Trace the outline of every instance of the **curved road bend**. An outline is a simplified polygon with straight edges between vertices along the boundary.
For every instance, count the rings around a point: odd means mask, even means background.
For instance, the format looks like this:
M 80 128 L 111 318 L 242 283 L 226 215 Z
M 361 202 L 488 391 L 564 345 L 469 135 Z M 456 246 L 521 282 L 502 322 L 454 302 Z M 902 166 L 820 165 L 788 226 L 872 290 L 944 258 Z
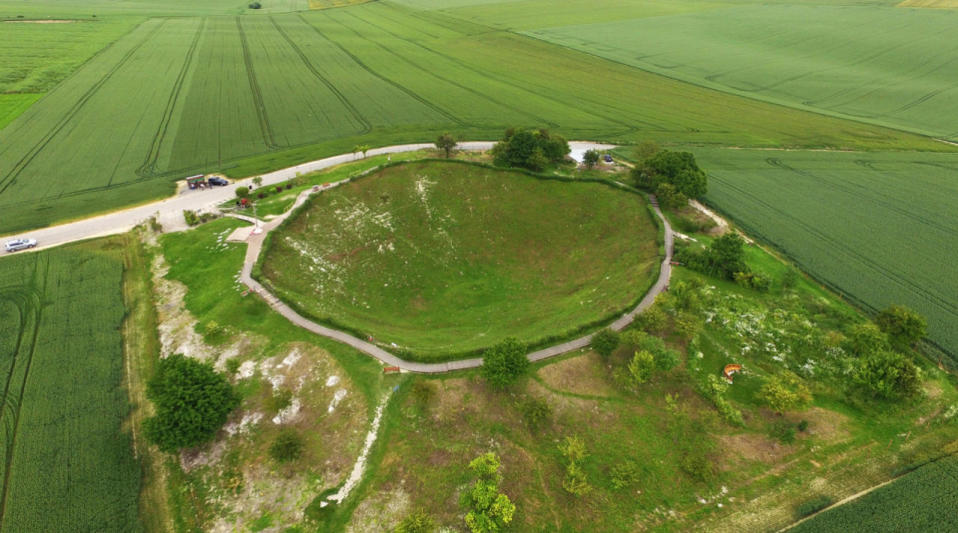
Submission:
M 38 240 L 37 250 L 91 238 L 123 233 L 155 216 L 165 228 L 175 230 L 187 228 L 182 216 L 183 210 L 206 211 L 214 209 L 220 204 L 235 197 L 235 188 L 240 185 L 249 185 L 249 178 L 242 180 L 231 180 L 230 185 L 211 189 L 190 191 L 159 201 L 59 225 L 13 235 L 0 236 L 0 242 L 15 237 L 30 237 Z M 261 175 L 264 186 L 276 184 L 293 178 L 298 174 L 305 174 L 356 160 L 356 154 L 348 153 L 301 164 Z M 368 150 L 368 155 L 376 155 L 406 152 L 434 148 L 434 144 L 420 143 L 381 147 Z M 611 149 L 614 145 L 575 141 L 569 144 L 573 150 L 595 149 L 600 150 Z M 492 149 L 493 142 L 459 142 L 457 149 L 476 151 Z
M 259 233 L 251 233 L 247 240 L 248 246 L 239 280 L 263 298 L 273 309 L 296 325 L 314 333 L 346 344 L 390 366 L 395 366 L 407 371 L 423 373 L 439 373 L 482 366 L 482 358 L 474 358 L 438 363 L 422 363 L 404 360 L 371 343 L 344 332 L 323 326 L 302 316 L 270 292 L 250 275 L 261 252 L 266 235 L 281 224 L 296 208 L 308 199 L 313 191 L 307 190 L 300 194 L 290 209 L 263 225 Z M 669 285 L 674 239 L 672 228 L 658 206 L 653 195 L 650 199 L 654 210 L 664 225 L 665 257 L 661 263 L 658 279 L 635 308 L 609 325 L 614 330 L 618 331 L 629 325 L 637 315 L 652 305 L 655 299 Z M 578 338 L 527 354 L 529 361 L 537 361 L 583 348 L 590 344 L 592 333 Z M 337 186 L 350 180 L 345 180 L 328 185 L 324 190 Z M 248 217 L 237 217 L 248 221 Z

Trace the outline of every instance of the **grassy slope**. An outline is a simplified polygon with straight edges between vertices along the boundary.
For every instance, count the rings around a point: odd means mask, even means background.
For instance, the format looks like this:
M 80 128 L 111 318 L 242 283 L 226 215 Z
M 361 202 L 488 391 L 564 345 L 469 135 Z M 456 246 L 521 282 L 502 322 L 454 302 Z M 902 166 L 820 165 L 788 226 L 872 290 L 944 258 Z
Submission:
M 406 388 L 398 398 L 400 407 L 387 435 L 390 443 L 349 525 L 360 530 L 377 523 L 388 526 L 413 509 L 422 507 L 443 525 L 463 527 L 458 497 L 470 481 L 465 464 L 479 454 L 493 449 L 503 458 L 504 490 L 518 506 L 514 528 L 525 531 L 587 530 L 594 531 L 655 530 L 755 531 L 777 529 L 793 521 L 796 506 L 817 493 L 840 499 L 886 479 L 955 438 L 957 429 L 940 419 L 942 408 L 958 401 L 953 383 L 934 369 L 927 370 L 929 397 L 904 407 L 862 404 L 845 396 L 839 381 L 820 368 L 820 377 L 807 380 L 817 397 L 811 410 L 779 416 L 768 412 L 754 396 L 763 379 L 784 366 L 764 353 L 741 351 L 742 339 L 717 319 L 702 328 L 695 352 L 691 352 L 685 367 L 632 390 L 619 377 L 631 353 L 626 348 L 607 361 L 593 353 L 573 355 L 538 366 L 534 378 L 506 392 L 492 391 L 473 375 L 420 379 L 432 384 L 436 396 L 424 406 Z M 748 259 L 753 268 L 774 276 L 773 293 L 763 295 L 711 279 L 718 302 L 705 310 L 739 314 L 787 308 L 824 331 L 859 320 L 855 311 L 812 283 L 801 279 L 792 297 L 784 297 L 779 280 L 788 267 L 756 248 L 750 248 Z M 736 377 L 727 398 L 745 413 L 746 427 L 727 425 L 696 391 L 694 383 L 720 371 L 730 356 L 749 371 Z M 562 489 L 563 462 L 555 444 L 571 434 L 584 438 L 589 454 L 582 464 L 593 490 L 582 498 L 573 498 Z M 689 445 L 704 449 L 718 468 L 717 478 L 708 483 L 696 482 L 680 468 L 684 451 Z M 540 430 L 532 430 L 522 423 L 522 412 L 513 404 L 529 395 L 547 401 L 555 412 Z M 783 444 L 768 436 L 772 426 L 785 420 L 792 424 L 806 418 L 811 428 L 792 444 Z M 638 482 L 630 488 L 616 489 L 611 485 L 611 468 L 630 459 L 639 464 Z M 665 394 L 678 394 L 679 415 L 668 412 Z M 756 339 L 772 334 L 778 326 L 762 323 L 753 334 Z M 679 269 L 674 284 L 701 276 Z M 671 333 L 668 342 L 681 349 L 686 343 Z M 406 510 L 396 511 L 392 504 L 409 498 Z
M 950 139 L 958 139 L 958 131 L 947 113 L 958 101 L 958 93 L 952 90 L 958 78 L 948 62 L 958 48 L 951 34 L 958 14 L 942 10 L 906 10 L 876 7 L 765 5 L 747 6 L 646 19 L 616 20 L 531 31 L 529 35 L 671 77 L 719 90 L 794 107 Z M 736 24 L 718 24 L 734 18 Z
M 834 153 L 698 149 L 695 155 L 712 176 L 708 201 L 756 235 L 780 248 L 811 274 L 876 310 L 893 303 L 902 303 L 920 311 L 929 318 L 931 339 L 953 354 L 958 353 L 958 339 L 953 326 L 958 320 L 958 283 L 947 273 L 953 270 L 958 243 L 953 230 L 958 224 L 958 190 L 954 178 L 958 172 L 958 157 L 891 153 Z
M 12 352 L 1 353 L 10 378 L 4 394 L 3 424 L 12 431 L 5 434 L 4 502 L 0 528 L 5 531 L 47 531 L 59 529 L 118 531 L 136 530 L 139 526 L 136 508 L 140 471 L 131 450 L 129 433 L 121 428 L 129 408 L 123 381 L 122 341 L 118 331 L 125 311 L 121 289 L 123 237 L 119 237 L 0 260 L 0 300 L 14 303 L 21 313 L 21 341 L 14 360 Z
M 374 145 L 430 140 L 445 129 L 470 138 L 496 138 L 504 127 L 518 124 L 547 125 L 571 137 L 629 141 L 647 137 L 669 142 L 745 145 L 949 150 L 950 146 L 898 132 L 794 110 L 703 89 L 525 37 L 432 12 L 416 12 L 386 1 L 276 17 L 151 19 L 108 48 L 0 132 L 0 205 L 9 215 L 0 220 L 0 232 L 7 233 L 151 199 L 170 193 L 170 180 L 201 171 L 223 170 L 238 177 L 344 151 L 361 142 Z M 582 82 L 601 76 L 603 84 Z
M 262 273 L 285 298 L 310 314 L 372 335 L 380 342 L 397 345 L 425 358 L 480 349 L 513 335 L 528 343 L 559 334 L 614 314 L 633 303 L 646 288 L 657 260 L 654 226 L 640 196 L 592 183 L 551 182 L 481 167 L 432 162 L 400 165 L 318 196 L 271 240 Z

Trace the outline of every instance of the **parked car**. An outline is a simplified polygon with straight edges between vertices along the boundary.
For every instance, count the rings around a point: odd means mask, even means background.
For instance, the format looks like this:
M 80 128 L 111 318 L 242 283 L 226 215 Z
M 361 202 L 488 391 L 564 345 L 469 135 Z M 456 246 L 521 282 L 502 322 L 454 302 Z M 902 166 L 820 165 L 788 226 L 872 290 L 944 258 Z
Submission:
M 5 251 L 9 253 L 9 252 L 13 252 L 27 249 L 35 247 L 37 245 L 37 241 L 34 239 L 13 239 L 15 240 L 8 241 L 5 245 Z
M 212 177 L 208 179 L 208 183 L 212 186 L 225 186 L 229 184 L 228 180 L 218 177 Z
M 609 154 L 604 154 L 603 157 L 603 161 L 607 163 L 612 163 L 613 161 L 613 159 L 611 155 Z

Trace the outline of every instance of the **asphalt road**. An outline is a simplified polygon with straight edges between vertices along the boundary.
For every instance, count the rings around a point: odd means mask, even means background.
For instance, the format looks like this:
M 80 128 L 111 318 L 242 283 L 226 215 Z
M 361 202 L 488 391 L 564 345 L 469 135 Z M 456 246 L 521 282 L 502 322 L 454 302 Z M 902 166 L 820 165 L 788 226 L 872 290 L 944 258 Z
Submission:
M 15 237 L 27 237 L 37 239 L 38 245 L 33 251 L 96 237 L 124 233 L 155 216 L 167 232 L 187 229 L 182 214 L 183 210 L 204 211 L 214 210 L 219 204 L 235 197 L 235 188 L 242 185 L 247 186 L 251 184 L 251 178 L 241 180 L 232 180 L 228 186 L 199 190 L 187 190 L 175 196 L 159 201 L 67 223 L 12 235 L 0 236 L 0 243 Z M 324 169 L 357 159 L 357 154 L 347 153 L 301 164 L 261 175 L 264 186 L 280 183 L 302 174 Z M 370 149 L 366 155 L 375 155 L 406 152 L 434 148 L 433 144 L 421 143 L 390 146 Z M 491 149 L 493 142 L 459 142 L 457 149 L 478 151 Z M 576 141 L 569 144 L 574 151 L 593 148 L 599 150 L 610 149 L 612 145 Z

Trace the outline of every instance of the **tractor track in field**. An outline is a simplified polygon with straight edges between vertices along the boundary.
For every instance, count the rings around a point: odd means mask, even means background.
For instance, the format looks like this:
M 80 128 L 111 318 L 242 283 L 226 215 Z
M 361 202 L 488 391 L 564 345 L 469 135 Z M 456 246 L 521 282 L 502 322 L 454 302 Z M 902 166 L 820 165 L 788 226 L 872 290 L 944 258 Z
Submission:
M 447 77 L 439 75 L 436 71 L 424 67 L 396 50 L 389 48 L 349 27 L 340 21 L 335 21 L 341 25 L 350 29 L 361 39 L 379 48 L 406 64 L 421 72 L 445 83 L 463 90 L 475 96 L 488 101 L 510 111 L 533 118 L 538 122 L 553 128 L 558 128 L 559 124 L 540 116 L 536 116 L 521 108 L 493 98 L 486 92 L 481 91 Z M 384 32 L 388 31 L 367 20 L 363 20 L 350 13 L 345 14 L 363 24 L 373 26 Z M 400 37 L 398 40 L 411 46 L 417 46 L 415 42 Z
M 909 279 L 898 274 L 844 245 L 802 220 L 779 209 L 755 195 L 717 176 L 711 175 L 712 179 L 721 182 L 723 186 L 752 201 L 756 204 L 778 214 L 783 220 L 787 220 L 830 247 L 836 254 L 845 256 L 876 272 L 893 283 L 906 288 L 942 310 L 952 315 L 958 315 L 958 306 L 923 288 Z M 767 241 L 771 240 L 760 231 L 753 227 L 739 222 L 749 233 Z M 837 283 L 827 280 L 825 281 L 833 287 L 839 287 Z M 803 262 L 795 260 L 801 267 Z
M 406 371 L 421 373 L 439 373 L 481 367 L 482 358 L 473 358 L 437 363 L 423 363 L 404 360 L 376 345 L 345 332 L 324 326 L 301 315 L 267 289 L 252 276 L 252 271 L 261 254 L 267 235 L 282 224 L 287 218 L 315 192 L 310 189 L 300 193 L 289 210 L 261 226 L 261 233 L 251 233 L 247 239 L 247 249 L 239 280 L 253 292 L 260 296 L 271 308 L 295 325 L 314 333 L 348 345 L 374 358 L 387 365 L 394 366 Z M 661 262 L 659 275 L 656 281 L 633 310 L 624 314 L 608 327 L 618 331 L 631 324 L 637 315 L 651 306 L 658 295 L 667 288 L 671 274 L 671 264 L 674 240 L 674 234 L 668 221 L 662 213 L 654 196 L 649 196 L 650 203 L 664 227 L 664 240 L 665 256 Z M 584 348 L 589 346 L 593 333 L 572 340 L 528 353 L 527 358 L 534 362 Z M 326 190 L 350 182 L 351 177 L 341 181 L 328 184 L 321 190 Z
M 279 34 L 286 40 L 293 50 L 299 57 L 308 70 L 325 86 L 329 89 L 342 104 L 363 127 L 358 133 L 363 134 L 369 133 L 372 129 L 371 123 L 341 91 L 315 67 L 303 51 L 287 33 L 276 21 L 275 17 L 269 15 L 269 19 Z
M 323 35 L 321 31 L 303 18 L 302 14 L 298 14 L 300 20 L 309 27 L 323 39 L 334 46 L 346 55 L 360 67 L 373 76 L 392 86 L 435 112 L 451 121 L 455 124 L 461 126 L 466 125 L 466 122 L 434 104 L 430 102 L 407 87 L 380 74 L 366 64 L 357 56 L 348 50 L 339 43 Z M 334 21 L 342 27 L 359 35 L 358 33 L 342 24 L 337 21 Z
M 4 177 L 0 179 L 0 193 L 4 192 L 9 186 L 16 182 L 17 177 L 52 140 L 82 109 L 85 105 L 114 74 L 123 67 L 130 58 L 166 24 L 166 18 L 155 26 L 142 40 L 123 55 L 121 59 L 103 76 L 84 93 L 57 122 L 51 130 L 46 134 L 19 160 L 12 167 L 9 173 Z
M 24 302 L 25 309 L 21 309 L 21 316 L 32 312 L 33 318 L 33 328 L 28 340 L 29 346 L 25 347 L 22 343 L 23 330 L 18 341 L 18 348 L 8 376 L 4 391 L 3 404 L 3 409 L 0 413 L 0 417 L 7 413 L 8 404 L 12 421 L 8 418 L 3 420 L 4 442 L 3 458 L 4 466 L 2 482 L 0 486 L 0 526 L 2 526 L 5 514 L 9 484 L 22 406 L 36 349 L 42 315 L 41 287 L 41 292 L 30 291 Z M 15 405 L 10 405 L 8 399 L 10 392 L 10 385 L 24 347 L 29 351 Z M 45 285 L 50 265 L 49 261 L 42 261 L 43 273 L 39 281 Z M 36 275 L 41 266 L 36 263 L 34 273 L 34 284 L 38 283 Z M 33 306 L 28 306 L 28 300 L 35 300 Z M 23 320 L 21 327 L 25 325 Z
M 198 27 L 188 50 L 181 68 L 167 102 L 161 122 L 153 138 L 149 152 L 143 163 L 136 171 L 137 175 L 148 178 L 153 177 L 159 155 L 159 151 L 173 117 L 176 104 L 188 73 L 192 64 L 195 51 L 202 36 L 206 29 L 208 19 L 204 17 Z
M 269 121 L 263 97 L 256 76 L 247 38 L 240 17 L 236 17 L 236 24 L 241 44 L 248 80 L 253 98 L 264 143 L 270 150 L 281 148 L 275 141 L 273 131 Z
M 421 49 L 444 59 L 464 69 L 479 75 L 480 77 L 498 82 L 513 89 L 527 93 L 561 106 L 579 109 L 584 108 L 582 101 L 572 104 L 557 99 L 547 94 L 541 93 L 507 79 L 502 76 L 493 74 L 488 71 L 475 67 L 462 60 L 439 51 L 413 40 L 407 40 L 385 28 L 372 22 L 367 22 L 372 26 L 378 28 L 382 31 Z M 616 118 L 593 112 L 592 114 L 609 122 L 626 128 L 626 132 L 635 129 L 633 125 Z M 590 105 L 585 108 L 592 109 Z M 557 123 L 552 126 L 558 127 Z M 392 22 L 396 22 L 387 18 Z

